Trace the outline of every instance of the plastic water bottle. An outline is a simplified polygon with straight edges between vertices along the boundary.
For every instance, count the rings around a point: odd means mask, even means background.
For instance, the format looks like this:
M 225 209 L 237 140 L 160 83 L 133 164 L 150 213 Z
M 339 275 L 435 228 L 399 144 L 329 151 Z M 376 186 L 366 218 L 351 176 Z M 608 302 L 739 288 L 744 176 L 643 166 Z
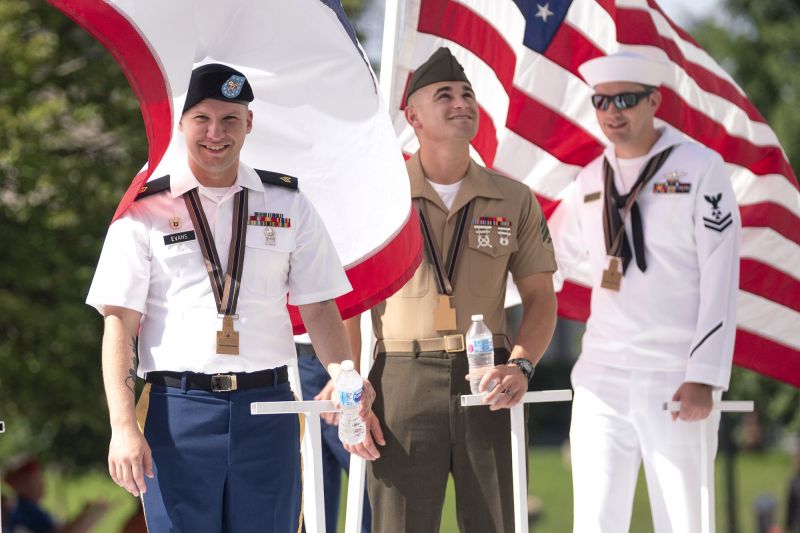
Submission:
M 472 394 L 482 394 L 479 390 L 479 385 L 483 375 L 495 366 L 494 361 L 494 350 L 492 333 L 483 321 L 483 314 L 471 315 L 472 323 L 465 337 L 468 362 L 470 374 L 478 376 L 477 379 L 470 379 L 470 387 Z M 489 384 L 486 392 L 491 391 L 496 384 L 496 380 Z
M 359 415 L 363 386 L 363 382 L 359 374 L 355 371 L 353 361 L 346 360 L 341 363 L 341 371 L 335 382 L 335 386 L 341 406 L 338 430 L 339 438 L 343 443 L 353 445 L 361 443 L 365 439 L 366 430 L 364 422 Z

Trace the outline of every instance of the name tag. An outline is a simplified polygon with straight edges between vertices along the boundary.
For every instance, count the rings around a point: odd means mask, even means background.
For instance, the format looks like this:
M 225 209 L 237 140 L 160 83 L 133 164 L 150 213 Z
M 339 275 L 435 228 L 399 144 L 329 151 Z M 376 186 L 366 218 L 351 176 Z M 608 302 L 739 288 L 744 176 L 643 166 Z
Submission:
M 192 230 L 173 234 L 166 235 L 163 237 L 165 245 L 169 246 L 170 245 L 185 242 L 191 241 L 196 239 L 195 232 Z
M 601 195 L 601 192 L 597 192 L 591 193 L 584 196 L 584 203 L 587 203 L 600 199 Z

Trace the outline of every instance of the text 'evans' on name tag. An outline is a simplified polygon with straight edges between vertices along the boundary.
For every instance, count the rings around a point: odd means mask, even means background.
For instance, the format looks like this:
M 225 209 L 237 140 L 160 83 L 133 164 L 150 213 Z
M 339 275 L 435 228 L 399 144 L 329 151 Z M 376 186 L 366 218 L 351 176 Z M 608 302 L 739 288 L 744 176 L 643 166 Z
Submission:
M 163 237 L 165 245 L 169 246 L 178 243 L 191 241 L 196 239 L 195 232 L 192 230 L 188 231 L 166 235 Z
M 592 202 L 601 198 L 601 192 L 597 192 L 591 193 L 584 196 L 584 203 Z

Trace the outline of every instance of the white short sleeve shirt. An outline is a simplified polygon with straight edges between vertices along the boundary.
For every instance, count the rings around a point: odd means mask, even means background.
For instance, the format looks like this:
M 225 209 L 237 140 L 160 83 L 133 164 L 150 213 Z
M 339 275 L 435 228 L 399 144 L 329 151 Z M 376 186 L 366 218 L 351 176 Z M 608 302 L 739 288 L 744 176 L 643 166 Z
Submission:
M 351 288 L 334 246 L 319 216 L 303 194 L 291 189 L 263 184 L 255 170 L 240 163 L 237 181 L 221 198 L 199 184 L 186 166 L 171 174 L 170 190 L 137 200 L 109 229 L 94 278 L 86 301 L 102 314 L 106 305 L 125 307 L 142 313 L 139 341 L 139 375 L 158 370 L 203 372 L 251 372 L 284 365 L 295 357 L 292 330 L 286 304 L 300 305 L 328 300 L 349 292 Z M 222 327 L 202 253 L 182 193 L 199 186 L 201 202 L 213 235 L 222 266 L 226 268 L 230 243 L 234 195 L 243 188 L 248 189 L 248 215 L 277 212 L 290 222 L 285 227 L 266 227 L 249 223 L 246 229 L 246 250 L 235 327 L 240 336 L 240 356 L 218 355 L 216 351 L 216 334 Z

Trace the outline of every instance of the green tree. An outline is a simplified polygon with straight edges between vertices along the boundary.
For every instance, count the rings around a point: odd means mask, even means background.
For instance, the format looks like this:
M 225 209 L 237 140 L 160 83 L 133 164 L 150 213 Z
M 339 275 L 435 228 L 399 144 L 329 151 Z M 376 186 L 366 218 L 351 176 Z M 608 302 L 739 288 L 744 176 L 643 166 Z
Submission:
M 146 159 L 147 150 L 143 124 L 136 100 L 118 66 L 107 51 L 88 34 L 54 8 L 37 1 L 4 0 L 0 4 L 0 124 L 0 227 L 2 231 L 2 260 L 0 266 L 0 412 L 9 430 L 0 443 L 4 450 L 25 450 L 56 458 L 69 465 L 103 461 L 108 439 L 107 419 L 100 373 L 99 354 L 102 319 L 83 303 L 108 223 L 122 192 Z

